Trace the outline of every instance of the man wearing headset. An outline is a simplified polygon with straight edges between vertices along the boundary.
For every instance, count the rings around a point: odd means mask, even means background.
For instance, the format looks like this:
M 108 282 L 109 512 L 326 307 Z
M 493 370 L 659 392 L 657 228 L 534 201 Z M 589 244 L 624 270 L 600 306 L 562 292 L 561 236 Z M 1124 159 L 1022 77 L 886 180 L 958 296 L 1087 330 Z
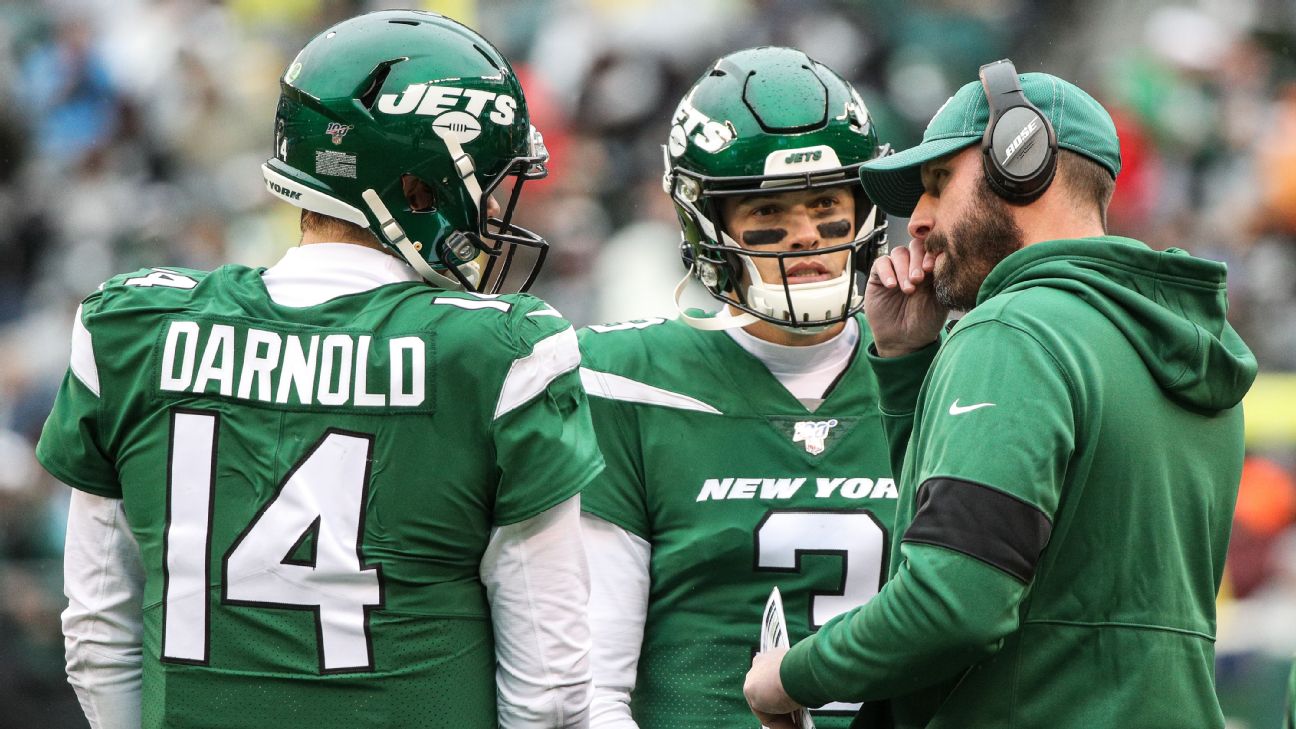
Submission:
M 934 115 L 920 146 L 862 166 L 864 190 L 887 212 L 910 217 L 911 244 L 876 262 L 866 288 L 866 311 L 876 342 L 869 359 L 877 372 L 892 451 L 906 444 L 888 584 L 872 602 L 836 619 L 791 649 L 758 655 L 744 685 L 749 704 L 768 726 L 791 726 L 782 713 L 828 701 L 890 698 L 896 727 L 1222 727 L 1213 674 L 1214 611 L 1243 457 L 1241 400 L 1255 376 L 1255 359 L 1226 321 L 1225 266 L 1106 233 L 1105 211 L 1120 164 L 1119 143 L 1109 114 L 1084 91 L 1052 75 L 1018 74 L 1007 61 L 982 67 L 982 81 L 966 84 Z M 937 335 L 951 308 L 968 312 L 939 343 Z

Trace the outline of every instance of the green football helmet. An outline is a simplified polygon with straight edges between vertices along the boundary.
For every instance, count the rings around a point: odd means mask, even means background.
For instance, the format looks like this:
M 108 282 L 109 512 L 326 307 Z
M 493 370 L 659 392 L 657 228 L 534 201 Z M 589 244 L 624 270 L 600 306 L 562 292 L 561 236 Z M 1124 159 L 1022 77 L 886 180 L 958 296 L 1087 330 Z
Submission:
M 481 35 L 446 17 L 426 12 L 400 10 L 371 13 L 340 22 L 309 41 L 283 75 L 275 125 L 274 156 L 261 167 L 269 191 L 287 203 L 367 228 L 435 286 L 499 294 L 520 246 L 536 249 L 530 271 L 509 281 L 523 281 L 516 291 L 529 288 L 543 262 L 548 243 L 538 235 L 511 223 L 524 181 L 545 177 L 548 156 L 541 137 L 530 123 L 522 88 L 507 60 Z M 488 199 L 507 179 L 510 183 L 499 217 L 488 216 Z
M 890 152 L 880 143 L 864 102 L 852 86 L 830 69 L 795 49 L 760 46 L 721 57 L 691 88 L 677 107 L 664 153 L 665 164 L 664 189 L 672 197 L 682 229 L 681 251 L 685 264 L 713 297 L 746 313 L 731 319 L 700 319 L 681 314 L 684 320 L 701 328 L 730 328 L 761 319 L 802 332 L 820 331 L 857 313 L 864 305 L 855 283 L 856 272 L 866 272 L 886 240 L 886 219 L 862 191 L 857 172 L 861 163 Z M 740 247 L 726 232 L 720 213 L 720 198 L 845 186 L 855 195 L 854 239 L 846 244 L 797 251 L 762 251 Z M 765 284 L 751 259 L 776 258 L 784 272 L 799 258 L 843 252 L 850 253 L 844 274 L 827 282 Z M 742 285 L 745 266 L 749 282 Z

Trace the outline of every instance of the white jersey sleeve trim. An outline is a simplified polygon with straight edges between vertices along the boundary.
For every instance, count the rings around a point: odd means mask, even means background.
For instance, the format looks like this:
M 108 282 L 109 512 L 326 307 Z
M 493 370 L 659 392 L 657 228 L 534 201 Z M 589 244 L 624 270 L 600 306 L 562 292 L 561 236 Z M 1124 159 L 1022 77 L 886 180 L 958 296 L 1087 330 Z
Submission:
M 591 660 L 594 680 L 594 694 L 590 709 L 591 729 L 638 729 L 630 708 L 631 696 L 636 685 L 637 665 L 640 656 L 649 598 L 651 546 L 648 542 L 618 526 L 590 514 L 582 514 L 582 528 L 591 572 L 590 621 L 594 642 Z
M 451 297 L 438 297 L 433 300 L 432 304 L 443 305 L 448 305 L 464 309 L 471 310 L 491 309 L 506 312 L 511 308 L 510 304 L 502 301 L 480 300 Z
M 70 368 L 72 372 L 96 397 L 100 397 L 100 384 L 93 347 L 91 334 L 82 322 L 82 307 L 78 306 L 74 319 L 71 345 Z
M 529 355 L 514 360 L 505 378 L 494 415 L 497 419 L 526 403 L 542 392 L 558 377 L 577 368 L 580 362 L 578 341 L 574 329 L 569 327 L 538 342 Z
M 591 638 L 588 620 L 589 572 L 582 540 L 578 494 L 532 518 L 494 530 L 480 564 L 480 574 L 487 593 L 495 632 L 497 704 L 499 726 L 503 729 L 587 728 L 592 688 L 590 665 Z
M 142 661 L 142 605 L 144 575 L 139 548 L 127 524 L 122 501 L 74 490 L 70 500 L 64 562 L 64 591 L 69 603 L 62 616 L 67 675 L 92 729 L 136 729 L 140 726 Z
M 622 376 L 581 367 L 580 372 L 583 385 L 590 396 L 636 403 L 656 405 L 678 409 L 691 410 L 718 415 L 723 413 L 708 404 L 694 398 L 650 385 Z

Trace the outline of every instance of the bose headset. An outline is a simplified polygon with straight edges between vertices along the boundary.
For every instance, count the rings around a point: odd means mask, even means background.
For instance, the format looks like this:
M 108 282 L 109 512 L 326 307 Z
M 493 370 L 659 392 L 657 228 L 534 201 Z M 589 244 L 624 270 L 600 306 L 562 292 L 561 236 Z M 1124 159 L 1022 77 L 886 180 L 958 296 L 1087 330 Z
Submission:
M 1026 98 L 1020 85 L 1016 69 L 1010 60 L 1005 59 L 981 66 L 979 74 L 989 106 L 989 120 L 981 142 L 983 169 L 991 188 L 1006 201 L 1017 204 L 1026 204 L 1036 199 L 1046 191 L 1053 179 L 1057 164 L 1058 147 L 1055 131 L 1043 113 Z

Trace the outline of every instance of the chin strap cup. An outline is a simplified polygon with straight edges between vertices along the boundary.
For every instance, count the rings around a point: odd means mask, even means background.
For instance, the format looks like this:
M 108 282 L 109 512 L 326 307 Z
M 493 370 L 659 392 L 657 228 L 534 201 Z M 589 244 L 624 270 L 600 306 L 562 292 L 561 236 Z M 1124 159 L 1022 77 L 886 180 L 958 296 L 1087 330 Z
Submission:
M 678 318 L 686 324 L 698 330 L 709 331 L 723 330 L 747 326 L 761 320 L 757 317 L 745 311 L 733 316 L 695 317 L 685 312 L 680 303 L 683 293 L 694 273 L 691 266 L 684 276 L 675 288 L 673 298 L 675 307 L 678 313 Z

